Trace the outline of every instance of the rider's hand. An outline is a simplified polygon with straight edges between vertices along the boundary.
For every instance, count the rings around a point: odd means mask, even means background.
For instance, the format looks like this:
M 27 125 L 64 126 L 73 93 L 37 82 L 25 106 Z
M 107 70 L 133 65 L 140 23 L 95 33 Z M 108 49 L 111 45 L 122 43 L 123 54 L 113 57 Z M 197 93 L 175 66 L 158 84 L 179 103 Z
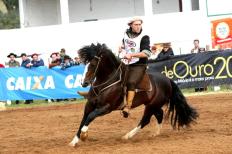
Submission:
M 127 54 L 123 57 L 126 58 L 129 62 L 132 58 L 131 54 Z
M 29 62 L 26 66 L 26 67 L 30 67 L 34 65 L 30 63 Z

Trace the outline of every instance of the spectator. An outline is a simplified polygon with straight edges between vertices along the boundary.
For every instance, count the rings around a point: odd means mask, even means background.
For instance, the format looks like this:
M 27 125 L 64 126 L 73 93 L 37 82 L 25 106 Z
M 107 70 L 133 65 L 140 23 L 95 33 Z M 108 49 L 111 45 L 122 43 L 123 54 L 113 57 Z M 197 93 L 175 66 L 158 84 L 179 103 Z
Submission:
M 61 60 L 58 52 L 55 52 L 51 54 L 50 57 L 52 60 L 50 64 L 49 62 L 49 68 L 56 67 L 54 66 L 59 66 L 61 64 Z
M 64 48 L 62 48 L 59 54 L 60 55 L 61 63 L 64 63 L 64 57 L 66 54 L 66 52 Z
M 7 64 L 9 67 L 19 67 L 20 65 L 20 63 L 14 59 L 18 56 L 16 54 L 12 53 L 11 53 L 6 57 L 10 58 L 9 62 L 5 64 Z M 19 100 L 15 100 L 17 101 L 14 103 L 19 104 Z
M 41 58 L 40 60 L 38 56 L 40 55 L 36 53 L 35 53 L 31 55 L 32 60 L 30 64 L 31 67 L 35 67 L 44 66 L 44 62 Z
M 19 67 L 20 65 L 20 63 L 14 59 L 18 56 L 16 54 L 12 53 L 11 53 L 6 57 L 10 58 L 9 62 L 6 63 L 6 65 L 8 65 L 10 67 Z
M 58 56 L 60 57 L 61 61 L 61 63 L 64 63 L 64 60 L 65 56 L 68 56 L 66 53 L 66 50 L 63 48 L 62 48 Z M 70 57 L 70 56 L 68 57 L 72 60 Z M 67 57 L 66 58 L 67 61 Z
M 152 60 L 153 60 L 157 58 L 158 54 L 156 46 L 155 45 L 151 47 L 151 51 L 152 53 L 150 57 L 148 58 Z
M 36 53 L 35 53 L 31 55 L 32 60 L 30 64 L 31 67 L 37 67 L 44 66 L 44 62 L 41 58 L 40 60 L 38 56 L 40 55 Z M 48 102 L 51 100 L 46 99 L 47 102 L 48 100 Z
M 205 48 L 200 48 L 199 44 L 199 40 L 197 39 L 195 39 L 193 43 L 194 43 L 194 47 L 191 51 L 191 53 L 200 53 L 205 51 Z
M 60 52 L 60 56 L 63 57 L 65 54 L 66 56 L 66 51 L 63 47 Z
M 30 64 L 31 60 L 27 57 L 26 53 L 22 53 L 20 57 L 22 58 L 22 60 L 21 67 L 30 68 Z
M 49 68 L 55 67 L 56 66 L 60 66 L 61 62 L 61 60 L 59 52 L 53 52 L 50 56 L 51 60 L 52 58 L 51 63 L 49 61 Z M 63 100 L 61 99 L 51 99 L 52 103 L 53 102 L 57 101 L 58 102 Z
M 64 62 L 62 63 L 61 64 L 61 69 L 63 69 L 63 70 L 74 65 L 74 61 L 72 60 L 70 56 L 66 55 L 62 58 L 64 58 Z
M 60 53 L 61 59 L 63 59 L 61 63 L 61 69 L 63 70 L 69 67 L 74 66 L 74 62 L 71 58 L 71 57 L 65 54 L 65 50 L 63 49 L 62 48 Z M 60 99 L 57 101 L 68 101 L 68 99 Z
M 206 47 L 205 51 L 210 51 L 210 45 L 206 45 Z
M 75 62 L 74 60 L 74 65 L 80 65 L 81 62 L 79 57 L 76 57 L 74 58 Z
M 57 53 L 57 58 L 60 59 L 61 59 L 60 53 L 58 51 Z
M 160 53 L 159 53 L 157 58 L 155 59 L 160 61 L 161 60 L 166 60 L 170 58 L 172 56 L 174 56 L 173 50 L 172 49 L 170 43 L 164 43 L 163 46 L 163 48 Z
M 5 66 L 2 64 L 0 64 L 0 68 L 4 68 Z
M 205 48 L 200 48 L 199 44 L 199 40 L 197 39 L 195 39 L 193 43 L 194 43 L 194 47 L 191 51 L 191 53 L 201 53 L 205 51 Z M 207 90 L 207 86 L 203 87 L 197 87 L 195 88 L 195 92 L 199 92 L 206 91 Z
M 22 53 L 20 57 L 22 58 L 22 60 L 21 67 L 28 68 L 30 68 L 30 62 L 31 62 L 29 58 L 27 57 L 26 53 Z M 33 103 L 33 100 L 26 100 L 24 104 L 28 104 Z

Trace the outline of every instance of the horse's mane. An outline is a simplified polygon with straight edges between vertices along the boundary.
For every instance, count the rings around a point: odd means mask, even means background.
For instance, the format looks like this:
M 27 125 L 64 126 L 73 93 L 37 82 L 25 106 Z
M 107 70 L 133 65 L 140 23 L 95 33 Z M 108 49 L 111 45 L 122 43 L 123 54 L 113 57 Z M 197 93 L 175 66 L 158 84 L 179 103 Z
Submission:
M 111 50 L 112 49 L 110 49 L 104 44 L 97 43 L 99 44 L 95 45 L 93 44 L 82 47 L 84 48 L 79 49 L 78 54 L 81 61 L 82 62 L 85 64 L 86 64 L 90 61 L 96 56 L 98 57 L 105 56 L 106 56 L 111 59 L 112 62 L 119 63 L 119 61 L 115 56 Z

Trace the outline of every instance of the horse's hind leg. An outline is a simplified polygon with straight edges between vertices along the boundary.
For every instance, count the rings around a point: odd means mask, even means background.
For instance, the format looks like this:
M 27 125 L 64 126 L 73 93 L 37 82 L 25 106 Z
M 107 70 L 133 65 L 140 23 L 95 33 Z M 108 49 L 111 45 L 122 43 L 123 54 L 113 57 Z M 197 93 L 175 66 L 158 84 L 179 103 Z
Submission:
M 146 106 L 144 112 L 143 116 L 140 122 L 137 127 L 136 127 L 124 136 L 123 135 L 122 139 L 129 139 L 133 137 L 134 135 L 138 133 L 140 129 L 144 128 L 146 125 L 150 123 L 151 116 L 153 115 L 153 111 L 151 107 L 150 106 Z
M 160 134 L 160 131 L 162 127 L 163 115 L 163 111 L 162 108 L 159 109 L 154 110 L 154 113 L 153 111 L 155 118 L 156 116 L 157 122 L 156 128 L 157 126 L 156 131 L 154 135 L 155 136 L 156 136 Z

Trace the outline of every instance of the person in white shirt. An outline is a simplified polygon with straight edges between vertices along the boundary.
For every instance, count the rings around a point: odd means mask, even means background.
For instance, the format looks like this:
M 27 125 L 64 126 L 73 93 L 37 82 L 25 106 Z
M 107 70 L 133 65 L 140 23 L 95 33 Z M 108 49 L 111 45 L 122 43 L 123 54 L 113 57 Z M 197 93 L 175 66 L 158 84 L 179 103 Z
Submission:
M 131 108 L 132 104 L 135 94 L 135 90 L 138 83 L 142 80 L 144 75 L 146 71 L 148 60 L 151 54 L 150 47 L 150 40 L 149 36 L 144 34 L 143 31 L 142 26 L 143 20 L 139 18 L 134 18 L 128 22 L 129 30 L 128 28 L 124 34 L 124 35 L 122 43 L 122 47 L 119 51 L 120 53 L 118 57 L 123 58 L 123 62 L 128 66 L 128 77 L 126 82 L 127 90 L 127 100 L 124 108 L 122 113 L 125 118 L 129 117 L 129 112 Z
M 200 53 L 205 51 L 205 48 L 200 48 L 199 44 L 199 40 L 197 39 L 195 39 L 193 43 L 194 43 L 194 47 L 191 51 L 191 53 Z

